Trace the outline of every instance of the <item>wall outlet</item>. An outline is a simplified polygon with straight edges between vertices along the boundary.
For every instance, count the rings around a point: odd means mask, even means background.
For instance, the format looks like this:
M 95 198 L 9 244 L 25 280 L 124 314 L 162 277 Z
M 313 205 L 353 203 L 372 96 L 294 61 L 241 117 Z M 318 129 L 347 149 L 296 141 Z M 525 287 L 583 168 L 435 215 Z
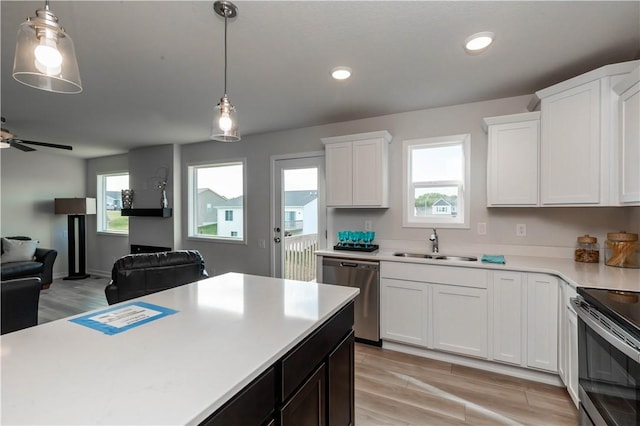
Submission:
M 364 223 L 364 230 L 367 231 L 371 231 L 373 230 L 372 221 L 370 220 L 365 220 Z
M 258 242 L 258 247 L 262 249 L 265 249 L 266 247 L 266 240 L 264 239 L 259 239 Z
M 478 235 L 486 235 L 487 230 L 486 227 L 486 223 L 477 223 L 477 231 Z
M 526 224 L 517 224 L 516 227 L 516 236 L 521 237 L 525 237 L 527 234 Z

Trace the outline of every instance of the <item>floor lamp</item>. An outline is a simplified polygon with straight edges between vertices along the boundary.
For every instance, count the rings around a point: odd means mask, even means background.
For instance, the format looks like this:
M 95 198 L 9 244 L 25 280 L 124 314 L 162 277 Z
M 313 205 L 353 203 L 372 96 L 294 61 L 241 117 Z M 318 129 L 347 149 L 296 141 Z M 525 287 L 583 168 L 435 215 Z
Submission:
M 90 276 L 86 273 L 86 245 L 85 240 L 86 236 L 85 215 L 90 214 L 96 214 L 96 198 L 55 198 L 55 214 L 68 214 L 68 276 L 63 279 L 68 280 L 76 280 L 86 278 Z

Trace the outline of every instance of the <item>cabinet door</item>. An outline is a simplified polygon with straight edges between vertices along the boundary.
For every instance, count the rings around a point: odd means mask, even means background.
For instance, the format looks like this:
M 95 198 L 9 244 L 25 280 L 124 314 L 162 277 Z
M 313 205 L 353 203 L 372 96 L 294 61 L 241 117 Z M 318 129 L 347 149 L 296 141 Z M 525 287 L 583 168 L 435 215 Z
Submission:
M 488 320 L 487 291 L 482 289 L 437 285 L 433 285 L 433 344 L 434 348 L 466 355 L 487 358 L 488 336 Z
M 538 168 L 539 146 L 539 120 L 526 121 L 493 125 L 489 126 L 488 143 L 488 188 L 487 198 L 489 206 L 512 205 L 527 205 L 534 206 L 538 204 Z
M 492 326 L 493 334 L 492 355 L 493 359 L 511 364 L 520 365 L 522 361 L 523 327 L 526 311 L 524 301 L 524 296 L 523 274 L 514 272 L 496 272 L 494 273 L 493 288 L 493 319 Z
M 620 201 L 623 203 L 640 203 L 640 94 L 640 81 L 622 94 L 620 98 L 620 138 L 621 172 Z
M 567 312 L 568 298 L 566 288 L 569 285 L 560 279 L 558 288 L 559 296 L 558 321 L 558 374 L 565 385 L 568 386 L 568 376 L 567 372 L 569 344 L 568 335 Z
M 428 285 L 423 283 L 383 278 L 381 282 L 381 338 L 426 347 L 428 339 L 427 331 L 428 317 Z
M 577 408 L 579 404 L 578 389 L 579 384 L 578 365 L 578 326 L 577 313 L 570 307 L 568 305 L 565 309 L 567 315 L 566 332 L 568 339 L 567 363 L 566 372 L 567 381 L 566 383 L 568 392 Z
M 596 80 L 543 99 L 541 106 L 541 201 L 543 205 L 566 204 L 598 204 L 600 200 L 600 127 L 600 81 Z
M 327 397 L 327 417 L 329 425 L 351 426 L 355 424 L 354 399 L 354 351 L 355 339 L 353 330 L 329 355 L 327 364 L 328 368 Z
M 383 152 L 386 142 L 382 139 L 373 139 L 369 140 L 353 141 L 353 206 L 382 206 L 387 201 L 383 199 L 383 190 L 386 190 L 383 178 Z
M 275 393 L 276 385 L 275 368 L 271 368 L 251 383 L 234 397 L 214 414 L 200 424 L 210 426 L 223 426 L 232 424 L 253 425 L 259 425 L 264 423 L 273 413 L 276 400 Z
M 324 425 L 326 420 L 325 413 L 326 407 L 325 384 L 325 364 L 323 363 L 292 397 L 286 403 L 280 413 L 280 426 L 315 426 Z
M 529 367 L 541 369 L 557 373 L 558 355 L 557 345 L 558 329 L 558 285 L 557 278 L 542 274 L 528 274 L 527 287 L 527 363 Z
M 326 202 L 327 206 L 348 206 L 352 204 L 352 174 L 353 170 L 352 157 L 352 142 L 346 142 L 342 143 L 336 143 L 325 145 L 326 185 L 327 183 L 326 194 Z

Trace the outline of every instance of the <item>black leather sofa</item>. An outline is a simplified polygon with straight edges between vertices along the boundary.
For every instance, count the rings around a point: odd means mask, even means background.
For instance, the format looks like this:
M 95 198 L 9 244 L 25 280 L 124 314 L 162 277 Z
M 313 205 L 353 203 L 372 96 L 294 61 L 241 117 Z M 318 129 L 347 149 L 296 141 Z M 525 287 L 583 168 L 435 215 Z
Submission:
M 4 334 L 37 325 L 38 321 L 38 309 L 41 286 L 41 280 L 37 276 L 4 281 L 0 282 L 0 298 L 1 304 L 0 309 L 0 334 Z
M 42 288 L 45 289 L 49 288 L 53 280 L 53 266 L 57 255 L 57 251 L 53 249 L 41 248 L 36 248 L 35 253 L 35 259 L 31 261 L 8 262 L 0 264 L 0 280 L 3 281 L 19 278 L 32 277 L 36 277 L 40 278 Z M 31 237 L 18 236 L 13 237 L 4 237 L 8 239 L 19 240 L 31 240 Z M 1 251 L 4 253 L 4 246 Z
M 165 252 L 127 255 L 117 260 L 112 269 L 112 280 L 105 289 L 105 295 L 109 305 L 193 282 L 208 277 L 202 255 L 196 250 L 181 250 Z

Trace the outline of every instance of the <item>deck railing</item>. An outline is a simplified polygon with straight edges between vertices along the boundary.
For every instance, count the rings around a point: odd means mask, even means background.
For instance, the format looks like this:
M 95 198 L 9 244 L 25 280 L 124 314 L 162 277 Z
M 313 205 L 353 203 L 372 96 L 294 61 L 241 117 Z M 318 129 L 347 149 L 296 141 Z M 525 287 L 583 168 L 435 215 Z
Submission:
M 314 253 L 317 249 L 317 234 L 289 236 L 284 238 L 285 245 L 284 274 L 284 278 L 305 281 L 312 281 L 316 279 L 316 257 Z

